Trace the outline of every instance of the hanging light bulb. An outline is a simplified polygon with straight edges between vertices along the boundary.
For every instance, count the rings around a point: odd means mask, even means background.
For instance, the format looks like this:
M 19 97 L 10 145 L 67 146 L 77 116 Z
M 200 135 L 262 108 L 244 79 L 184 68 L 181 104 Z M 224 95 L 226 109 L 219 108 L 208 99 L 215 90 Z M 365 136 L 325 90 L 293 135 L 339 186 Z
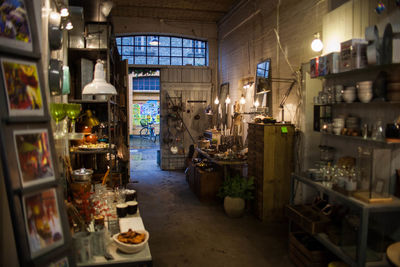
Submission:
M 315 33 L 314 35 L 314 39 L 311 44 L 311 46 L 312 50 L 316 52 L 320 52 L 323 48 L 323 44 L 321 40 L 320 41 L 320 37 L 319 33 Z
M 69 12 L 67 8 L 65 7 L 63 7 L 60 11 L 60 13 L 61 17 L 65 17 L 69 16 Z
M 260 104 L 258 100 L 257 98 L 254 104 L 254 105 L 257 109 Z
M 151 41 L 148 43 L 153 46 L 157 46 L 159 43 L 158 39 L 155 37 L 153 37 Z
M 95 66 L 94 77 L 93 81 L 85 86 L 82 92 L 83 95 L 117 95 L 117 92 L 114 86 L 106 81 L 105 78 L 105 74 L 104 67 L 102 62 L 99 58 Z
M 247 102 L 246 101 L 242 93 L 241 99 L 240 97 L 239 103 L 243 105 Z
M 228 94 L 226 100 L 225 98 L 225 103 L 228 104 L 232 103 L 231 102 L 231 100 Z
M 219 103 L 218 95 L 215 99 L 214 104 L 218 105 Z

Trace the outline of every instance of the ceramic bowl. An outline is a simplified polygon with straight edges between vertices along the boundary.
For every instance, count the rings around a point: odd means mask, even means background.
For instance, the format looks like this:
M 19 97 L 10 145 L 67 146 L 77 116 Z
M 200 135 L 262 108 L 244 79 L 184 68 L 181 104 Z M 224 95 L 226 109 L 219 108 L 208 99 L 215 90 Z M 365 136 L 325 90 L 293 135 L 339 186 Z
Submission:
M 148 231 L 144 230 L 135 230 L 136 232 L 145 234 L 145 238 L 144 241 L 139 244 L 127 244 L 119 241 L 118 238 L 117 238 L 120 233 L 113 235 L 113 239 L 116 244 L 116 245 L 121 251 L 129 254 L 136 253 L 144 249 L 147 243 L 148 243 L 149 235 Z
M 356 96 L 355 92 L 354 91 L 350 91 L 346 90 L 344 91 L 342 96 L 345 102 L 347 103 L 351 103 L 355 100 Z
M 371 92 L 369 93 L 359 94 L 358 96 L 359 100 L 363 103 L 368 103 L 372 100 L 373 96 L 373 93 Z

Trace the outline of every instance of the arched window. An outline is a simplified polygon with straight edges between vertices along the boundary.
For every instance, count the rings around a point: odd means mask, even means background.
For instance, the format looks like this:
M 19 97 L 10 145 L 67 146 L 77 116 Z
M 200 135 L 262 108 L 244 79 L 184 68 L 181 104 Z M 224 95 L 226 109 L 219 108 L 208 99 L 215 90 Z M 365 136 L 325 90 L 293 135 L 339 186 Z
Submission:
M 127 59 L 129 64 L 144 65 L 177 65 L 204 66 L 208 66 L 208 45 L 207 41 L 172 36 L 152 35 L 132 35 L 130 36 L 120 36 L 116 37 L 116 41 L 119 53 L 120 53 L 122 60 Z

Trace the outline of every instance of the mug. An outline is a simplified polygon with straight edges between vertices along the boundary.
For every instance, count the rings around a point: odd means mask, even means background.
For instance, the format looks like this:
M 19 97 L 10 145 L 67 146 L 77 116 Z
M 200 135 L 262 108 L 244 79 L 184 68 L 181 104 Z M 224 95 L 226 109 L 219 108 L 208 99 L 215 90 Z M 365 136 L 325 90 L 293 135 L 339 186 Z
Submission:
M 125 203 L 121 203 L 116 205 L 117 213 L 118 217 L 120 217 L 121 218 L 126 216 L 127 215 L 128 205 Z
M 128 205 L 127 212 L 128 214 L 132 215 L 137 213 L 138 202 L 136 201 L 129 201 L 125 203 Z

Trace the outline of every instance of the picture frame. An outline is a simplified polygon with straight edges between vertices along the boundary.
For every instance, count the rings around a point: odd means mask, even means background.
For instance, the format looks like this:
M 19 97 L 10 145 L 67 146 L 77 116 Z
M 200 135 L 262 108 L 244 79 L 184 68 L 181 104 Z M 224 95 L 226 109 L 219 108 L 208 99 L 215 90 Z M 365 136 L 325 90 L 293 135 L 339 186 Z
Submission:
M 0 56 L 0 73 L 1 75 L 3 88 L 8 114 L 11 117 L 38 116 L 44 116 L 45 112 L 45 106 L 44 108 L 45 99 L 43 87 L 41 81 L 38 64 L 34 61 L 17 59 L 13 58 Z
M 2 8 L 0 12 L 0 22 L 7 26 L 0 30 L 0 51 L 17 54 L 37 57 L 39 47 L 37 43 L 38 41 L 35 15 L 34 10 L 34 5 L 33 1 L 25 0 L 4 0 L 2 4 Z
M 48 128 L 39 128 L 37 129 L 28 129 L 14 130 L 13 133 L 14 146 L 16 153 L 16 158 L 20 182 L 23 188 L 33 186 L 51 181 L 55 181 L 55 170 L 50 143 Z
M 22 196 L 22 205 L 25 231 L 29 248 L 31 260 L 32 259 L 36 258 L 58 247 L 63 245 L 65 241 L 62 216 L 60 210 L 56 188 L 52 187 L 53 188 L 48 188 L 27 194 Z
M 374 192 L 380 195 L 384 195 L 385 193 L 386 183 L 387 182 L 383 179 L 376 178 L 374 182 L 373 189 Z

